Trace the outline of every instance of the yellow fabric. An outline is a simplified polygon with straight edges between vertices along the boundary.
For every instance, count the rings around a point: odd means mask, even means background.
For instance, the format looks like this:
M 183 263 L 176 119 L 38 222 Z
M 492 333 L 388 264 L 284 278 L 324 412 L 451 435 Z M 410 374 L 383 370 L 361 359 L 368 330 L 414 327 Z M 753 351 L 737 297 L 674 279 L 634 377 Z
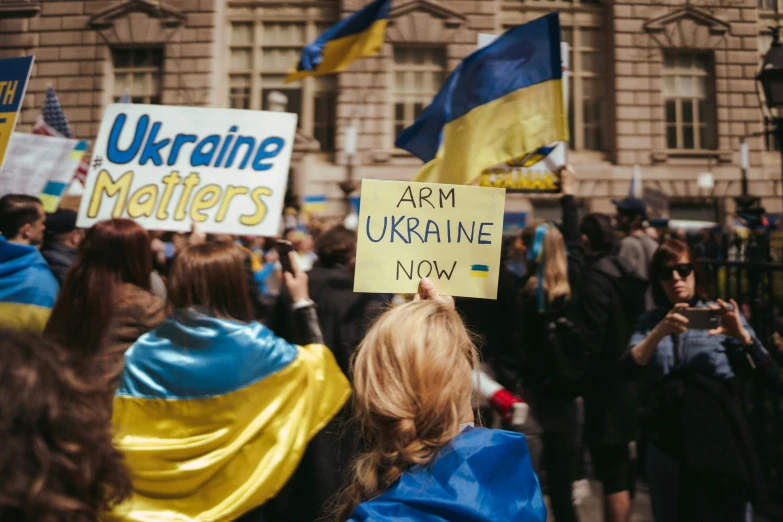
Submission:
M 263 264 L 261 260 L 255 255 L 254 255 L 252 251 L 245 247 L 240 245 L 240 249 L 244 251 L 249 257 L 252 272 L 257 272 L 263 269 Z
M 325 44 L 322 54 L 323 62 L 313 71 L 293 71 L 286 77 L 286 83 L 310 76 L 315 76 L 342 71 L 358 58 L 375 55 L 383 45 L 388 19 L 382 19 L 375 22 L 367 30 L 360 33 L 329 41 Z
M 18 330 L 27 330 L 36 333 L 42 333 L 52 311 L 48 308 L 34 305 L 8 302 L 4 302 L 0 304 L 0 326 Z
M 298 357 L 283 370 L 232 393 L 205 399 L 174 400 L 115 397 L 113 415 L 116 443 L 126 456 L 126 461 L 132 472 L 134 491 L 133 497 L 115 510 L 106 520 L 141 521 L 192 521 L 217 522 L 233 520 L 272 497 L 282 488 L 297 466 L 309 441 L 341 408 L 350 394 L 350 385 L 338 367 L 329 349 L 321 345 L 299 347 Z
M 45 213 L 53 213 L 57 211 L 61 197 L 62 196 L 56 196 L 49 194 L 41 194 L 37 197 L 41 200 Z
M 503 97 L 475 108 L 444 126 L 442 145 L 435 158 L 426 164 L 413 180 L 417 182 L 431 182 L 455 184 L 470 184 L 483 170 L 508 161 L 522 154 L 557 141 L 569 141 L 566 113 L 564 109 L 561 79 L 541 83 L 515 91 Z

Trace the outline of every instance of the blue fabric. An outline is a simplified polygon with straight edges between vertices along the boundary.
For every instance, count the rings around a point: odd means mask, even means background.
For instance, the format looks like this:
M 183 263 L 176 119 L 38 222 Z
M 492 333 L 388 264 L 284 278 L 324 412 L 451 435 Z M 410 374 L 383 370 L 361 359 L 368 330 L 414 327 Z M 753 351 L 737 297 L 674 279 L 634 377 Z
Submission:
M 51 309 L 59 292 L 59 285 L 42 255 L 36 247 L 8 242 L 4 236 L 0 235 L 0 302 L 33 305 Z
M 682 348 L 681 366 L 697 371 L 704 376 L 730 380 L 734 378 L 735 374 L 730 363 L 729 355 L 740 355 L 745 351 L 741 343 L 732 338 L 722 335 L 712 336 L 705 330 L 689 330 L 680 336 Z M 670 373 L 675 364 L 674 347 L 671 336 L 667 336 L 659 344 L 648 364 L 644 369 L 645 376 L 653 378 L 662 377 Z M 629 349 L 637 345 L 647 337 L 668 312 L 668 309 L 654 309 L 643 314 L 629 343 Z M 753 330 L 747 323 L 744 317 L 740 316 L 744 327 L 756 342 L 760 350 L 766 353 Z M 705 307 L 708 303 L 698 301 L 695 307 Z
M 388 18 L 391 0 L 374 0 L 374 1 L 332 26 L 315 40 L 303 48 L 297 70 L 302 71 L 315 71 L 323 60 L 323 50 L 327 42 L 360 33 L 369 29 L 375 22 Z
M 440 146 L 442 130 L 446 124 L 461 117 L 473 109 L 505 96 L 520 89 L 547 81 L 562 79 L 559 15 L 555 12 L 509 30 L 489 45 L 476 51 L 463 60 L 449 76 L 431 103 L 410 126 L 398 138 L 394 145 L 413 154 L 426 162 L 433 160 Z
M 523 435 L 504 431 L 479 428 L 466 428 L 427 467 L 417 467 L 403 474 L 399 481 L 381 495 L 358 506 L 348 522 L 466 522 L 503 521 L 546 522 L 547 512 L 537 477 L 533 471 L 527 444 Z
M 296 347 L 275 336 L 271 330 L 258 322 L 244 323 L 216 318 L 192 311 L 178 310 L 157 329 L 142 336 L 126 351 L 124 375 L 117 395 L 145 398 L 187 399 L 212 397 L 235 391 L 283 369 L 295 359 L 298 353 Z
M 254 273 L 254 277 L 259 287 L 259 291 L 260 291 L 262 295 L 268 295 L 268 292 L 266 279 L 273 274 L 275 267 L 275 263 L 270 263 L 266 262 L 262 269 Z

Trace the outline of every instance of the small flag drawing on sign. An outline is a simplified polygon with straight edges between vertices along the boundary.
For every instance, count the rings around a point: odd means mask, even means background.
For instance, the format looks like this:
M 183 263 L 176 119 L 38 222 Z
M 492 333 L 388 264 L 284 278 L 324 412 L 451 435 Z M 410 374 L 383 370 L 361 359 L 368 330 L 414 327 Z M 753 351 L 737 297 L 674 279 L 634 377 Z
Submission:
M 475 264 L 471 265 L 470 274 L 472 277 L 485 278 L 489 278 L 489 265 Z

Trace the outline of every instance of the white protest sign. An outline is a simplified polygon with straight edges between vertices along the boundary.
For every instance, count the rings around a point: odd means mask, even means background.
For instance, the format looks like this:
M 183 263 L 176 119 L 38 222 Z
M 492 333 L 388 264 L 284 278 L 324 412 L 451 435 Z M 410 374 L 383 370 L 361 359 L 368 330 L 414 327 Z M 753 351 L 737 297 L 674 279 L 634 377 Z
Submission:
M 204 232 L 266 236 L 274 236 L 279 228 L 298 116 L 288 113 L 173 106 L 157 106 L 133 104 L 112 104 L 106 110 L 97 139 L 79 212 L 78 227 L 89 227 L 98 221 L 114 217 L 130 217 L 149 229 L 181 231 L 190 229 L 192 223 L 199 223 Z
M 0 196 L 8 194 L 24 194 L 43 198 L 47 213 L 56 210 L 60 199 L 71 181 L 89 142 L 66 138 L 18 133 L 12 133 L 10 140 L 6 159 L 0 172 Z

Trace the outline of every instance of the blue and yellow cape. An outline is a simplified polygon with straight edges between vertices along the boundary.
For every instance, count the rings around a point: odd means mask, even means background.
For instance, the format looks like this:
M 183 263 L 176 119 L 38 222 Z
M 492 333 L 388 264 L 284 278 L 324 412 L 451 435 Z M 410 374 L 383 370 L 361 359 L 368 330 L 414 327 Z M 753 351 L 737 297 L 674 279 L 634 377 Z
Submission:
M 402 475 L 399 481 L 381 495 L 358 506 L 348 522 L 485 522 L 495 521 L 514 522 L 546 522 L 547 512 L 537 477 L 532 468 L 529 452 L 524 436 L 516 433 L 478 428 L 468 428 L 447 445 L 430 465 L 416 467 Z
M 350 393 L 350 387 L 328 348 L 320 345 L 294 346 L 275 336 L 271 330 L 258 323 L 241 323 L 181 310 L 155 330 L 141 337 L 125 354 L 126 365 L 114 403 L 113 420 L 116 440 L 132 473 L 134 492 L 131 499 L 112 512 L 112 520 L 141 521 L 201 521 L 216 522 L 232 520 L 265 502 L 282 488 L 297 466 L 310 439 L 338 412 Z

